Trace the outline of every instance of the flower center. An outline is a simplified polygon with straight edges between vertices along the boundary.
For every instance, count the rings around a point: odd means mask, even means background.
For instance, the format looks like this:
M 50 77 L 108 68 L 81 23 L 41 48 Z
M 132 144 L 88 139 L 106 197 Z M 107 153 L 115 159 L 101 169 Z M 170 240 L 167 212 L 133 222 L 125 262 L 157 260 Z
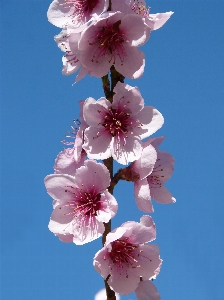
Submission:
M 76 188 L 72 186 L 70 186 L 64 191 L 74 195 L 74 200 L 68 202 L 67 206 L 71 207 L 72 211 L 68 214 L 72 214 L 74 218 L 77 217 L 84 217 L 88 216 L 89 217 L 93 217 L 97 215 L 97 211 L 100 210 L 101 206 L 101 195 L 96 193 L 95 191 L 90 192 L 88 193 L 82 190 L 83 189 Z
M 124 34 L 120 29 L 119 27 L 121 23 L 121 20 L 119 20 L 113 24 L 110 24 L 107 18 L 105 26 L 103 26 L 99 27 L 95 37 L 94 37 L 92 41 L 89 41 L 89 45 L 96 45 L 98 46 L 94 53 L 92 60 L 93 63 L 93 61 L 98 62 L 98 59 L 102 57 L 103 56 L 108 55 L 110 56 L 109 63 L 115 64 L 115 58 L 117 55 L 120 59 L 123 65 L 124 57 L 126 54 L 123 45 L 124 42 L 127 42 L 124 36 Z
M 118 136 L 122 133 L 127 134 L 128 130 L 128 126 L 130 125 L 130 114 L 123 111 L 115 110 L 117 109 L 110 108 L 107 112 L 104 117 L 104 121 L 102 124 L 110 133 L 113 136 Z
M 133 264 L 138 262 L 135 258 L 136 256 L 135 251 L 138 246 L 133 244 L 128 241 L 128 238 L 125 238 L 121 240 L 117 240 L 111 243 L 112 247 L 111 251 L 109 254 L 110 257 L 114 264 L 115 264 L 119 267 L 120 267 L 124 264 L 130 265 L 132 266 Z

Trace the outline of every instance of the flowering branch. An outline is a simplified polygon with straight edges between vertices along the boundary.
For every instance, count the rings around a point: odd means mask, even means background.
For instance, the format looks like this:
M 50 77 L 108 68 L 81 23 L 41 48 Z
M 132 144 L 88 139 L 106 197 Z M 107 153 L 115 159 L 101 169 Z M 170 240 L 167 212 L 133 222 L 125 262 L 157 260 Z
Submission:
M 162 204 L 174 203 L 175 199 L 163 184 L 172 176 L 174 160 L 170 154 L 157 149 L 165 137 L 149 138 L 165 123 L 162 114 L 152 106 L 145 106 L 139 89 L 124 83 L 125 77 L 135 79 L 143 76 L 145 64 L 145 55 L 138 47 L 144 45 L 149 39 L 151 32 L 162 27 L 174 12 L 151 14 L 144 0 L 53 0 L 48 11 L 48 18 L 51 23 L 63 30 L 54 38 L 60 49 L 64 52 L 62 74 L 69 75 L 79 71 L 74 83 L 82 79 L 88 74 L 102 79 L 102 84 L 105 96 L 97 100 L 90 97 L 80 103 L 80 122 L 72 130 L 73 142 L 64 142 L 68 147 L 59 153 L 54 163 L 54 173 L 45 177 L 45 185 L 48 193 L 53 199 L 53 211 L 48 227 L 63 243 L 72 242 L 80 246 L 102 236 L 103 248 L 96 253 L 93 262 L 95 269 L 104 278 L 107 300 L 116 300 L 117 293 L 125 295 L 135 292 L 138 300 L 150 299 L 161 300 L 152 280 L 159 274 L 162 262 L 157 245 L 148 243 L 156 239 L 156 229 L 152 218 L 147 215 L 141 217 L 140 222 L 128 221 L 111 231 L 111 219 L 117 214 L 118 204 L 113 195 L 114 186 L 121 180 L 133 182 L 135 199 L 138 207 L 142 212 L 153 213 L 151 198 Z M 113 160 L 128 167 L 121 168 L 113 175 Z

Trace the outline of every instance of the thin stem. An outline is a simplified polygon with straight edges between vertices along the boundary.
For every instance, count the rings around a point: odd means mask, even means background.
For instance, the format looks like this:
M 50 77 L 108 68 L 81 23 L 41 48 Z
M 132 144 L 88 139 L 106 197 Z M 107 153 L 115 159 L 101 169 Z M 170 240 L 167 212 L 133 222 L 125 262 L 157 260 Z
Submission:
M 111 179 L 113 178 L 113 159 L 114 158 L 110 157 L 104 160 L 103 161 L 104 165 L 106 166 L 109 171 Z M 108 189 L 108 190 L 112 195 L 113 193 L 113 186 L 110 185 Z
M 104 223 L 105 229 L 105 230 L 102 237 L 102 241 L 103 247 L 106 241 L 106 237 L 109 232 L 111 232 L 111 219 L 108 223 Z
M 109 1 L 108 11 L 111 11 L 112 9 L 112 1 L 110 0 Z
M 110 82 L 108 76 L 108 74 L 106 74 L 106 75 L 102 77 L 103 88 L 105 96 L 112 104 L 113 98 L 113 92 L 111 92 L 110 87 Z
M 116 70 L 114 66 L 113 65 L 110 69 L 111 73 L 111 91 L 113 91 L 115 86 L 116 86 L 117 82 L 119 81 L 123 83 L 124 83 L 124 81 L 125 77 Z
M 116 300 L 116 296 L 114 291 L 110 289 L 110 288 L 106 280 L 104 281 L 105 283 L 106 292 L 107 296 L 107 300 Z
M 110 157 L 107 159 L 103 160 L 104 164 L 107 168 L 109 170 L 110 176 L 112 179 L 113 177 L 113 159 L 114 158 Z M 111 232 L 111 219 L 108 223 L 104 223 L 105 229 L 104 233 L 103 234 L 102 240 L 103 246 L 104 246 L 106 239 L 107 234 L 110 232 Z M 114 185 L 109 184 L 111 185 L 108 187 L 108 191 L 112 194 L 113 194 L 113 191 Z

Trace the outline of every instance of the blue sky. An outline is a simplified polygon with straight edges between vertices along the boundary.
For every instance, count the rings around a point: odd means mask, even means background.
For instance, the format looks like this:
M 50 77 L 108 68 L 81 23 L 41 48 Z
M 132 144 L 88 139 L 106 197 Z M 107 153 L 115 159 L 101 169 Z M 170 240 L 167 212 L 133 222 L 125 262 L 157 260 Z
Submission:
M 100 79 L 87 77 L 72 87 L 75 75 L 66 77 L 61 74 L 61 61 L 62 53 L 57 47 L 52 37 L 61 31 L 47 21 L 46 14 L 50 1 L 32 0 L 1 0 L 1 71 L 0 75 L 1 95 L 1 299 L 7 300 L 42 299 L 66 300 L 75 299 L 93 299 L 96 292 L 103 287 L 103 281 L 92 265 L 92 258 L 101 247 L 101 239 L 83 246 L 61 243 L 47 228 L 52 209 L 51 198 L 47 195 L 43 182 L 44 177 L 53 172 L 54 159 L 63 146 L 60 142 L 64 137 L 66 131 L 79 114 L 78 101 L 91 96 L 97 99 L 103 95 Z M 128 84 L 138 86 L 147 105 L 154 105 L 163 115 L 166 123 L 154 136 L 166 135 L 166 139 L 161 146 L 161 150 L 169 151 L 176 159 L 175 172 L 167 185 L 177 200 L 177 204 L 164 206 L 154 203 L 155 211 L 152 216 L 157 225 L 157 240 L 163 261 L 161 272 L 155 282 L 163 300 L 223 300 L 224 257 L 223 218 L 224 203 L 223 198 L 224 187 L 223 168 L 224 124 L 223 120 L 224 96 L 223 54 L 224 36 L 223 1 L 157 1 L 147 2 L 153 13 L 174 10 L 174 14 L 164 27 L 152 33 L 150 40 L 142 49 L 146 55 L 146 65 L 143 77 L 138 80 L 126 80 Z M 113 229 L 128 220 L 139 221 L 142 214 L 137 208 L 134 200 L 132 183 L 120 182 L 115 190 L 115 196 L 119 204 L 119 211 L 112 223 Z M 134 294 L 121 299 L 135 299 Z

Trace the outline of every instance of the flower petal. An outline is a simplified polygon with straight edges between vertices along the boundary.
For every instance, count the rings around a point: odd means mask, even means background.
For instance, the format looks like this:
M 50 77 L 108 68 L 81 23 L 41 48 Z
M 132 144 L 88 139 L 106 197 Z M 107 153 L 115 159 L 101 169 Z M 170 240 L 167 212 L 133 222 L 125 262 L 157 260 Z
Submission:
M 150 281 L 140 281 L 138 286 L 136 290 L 135 289 L 136 296 L 138 300 L 161 300 L 161 298 L 154 284 Z
M 143 215 L 140 219 L 140 224 L 146 226 L 146 227 L 150 227 L 154 225 L 153 219 L 149 216 L 147 215 Z
M 121 238 L 130 228 L 129 226 L 122 226 L 124 227 L 119 227 L 115 229 L 111 232 L 108 233 L 106 237 L 105 247 L 107 246 L 114 241 Z
M 139 248 L 142 254 L 138 256 L 138 262 L 141 267 L 133 269 L 133 272 L 137 275 L 143 277 L 144 280 L 154 278 L 156 278 L 156 275 L 158 275 L 162 261 L 160 258 L 159 254 L 159 250 L 157 245 L 139 245 Z
M 145 19 L 146 23 L 151 29 L 152 30 L 156 30 L 160 28 L 164 25 L 174 12 L 170 11 L 170 12 L 163 13 L 151 14 L 148 16 L 150 17 Z
M 78 222 L 73 225 L 73 232 L 72 230 L 73 236 L 73 242 L 77 245 L 82 245 L 92 241 L 100 237 L 101 237 L 105 230 L 104 224 L 95 219 L 93 223 L 91 225 L 86 218 L 85 222 L 80 225 L 80 223 Z
M 132 47 L 128 45 L 124 45 L 124 51 L 126 54 L 122 62 L 119 58 L 119 56 L 116 60 L 114 65 L 117 71 L 120 73 L 125 77 L 136 79 L 142 76 L 143 72 L 144 72 L 145 60 L 145 56 L 143 52 L 137 48 L 136 47 Z M 131 64 L 129 63 L 131 60 Z
M 87 98 L 84 104 L 83 111 L 84 118 L 86 122 L 89 126 L 99 127 L 99 123 L 101 123 L 103 118 L 104 118 L 104 112 L 107 112 L 107 110 L 111 105 L 111 103 L 105 98 L 100 98 L 97 102 L 94 98 L 88 97 L 90 98 Z
M 129 237 L 129 240 L 134 244 L 142 244 L 146 242 L 150 242 L 156 239 L 156 232 L 155 225 L 151 217 L 147 216 L 144 216 L 149 218 L 147 221 L 147 226 L 141 223 L 131 221 L 123 223 L 121 226 L 122 228 L 126 228 L 130 229 L 126 231 L 123 235 L 123 237 Z
M 120 294 L 125 295 L 127 295 L 131 293 L 136 290 L 137 287 L 140 280 L 140 278 L 131 272 L 128 272 L 128 274 L 126 269 L 124 269 L 120 268 L 118 271 L 116 267 L 115 267 L 110 271 L 111 275 L 109 279 L 108 278 L 108 283 L 113 289 L 115 291 Z
M 135 14 L 127 14 L 122 18 L 120 27 L 124 32 L 125 36 L 129 42 L 130 46 L 141 46 L 147 41 L 149 32 L 146 30 L 143 18 L 139 17 L 139 15 Z
M 68 243 L 73 242 L 73 235 L 71 234 L 56 234 L 57 237 L 58 235 L 59 240 L 63 242 Z
M 145 179 L 134 182 L 134 192 L 136 200 L 137 205 L 139 209 L 143 211 L 148 213 L 152 213 L 154 211 L 152 205 L 151 200 L 150 191 L 147 179 L 145 177 Z
M 55 161 L 55 165 L 54 166 L 55 172 L 59 174 L 59 173 L 72 175 L 74 176 L 76 169 L 83 165 L 85 159 L 85 155 L 82 155 L 81 158 L 78 163 L 74 160 L 74 148 L 66 148 L 61 152 L 59 153 Z
M 97 163 L 96 161 L 92 160 L 87 160 L 84 162 L 85 166 L 79 168 L 76 172 L 74 181 L 75 185 L 81 189 L 83 189 L 87 192 L 89 192 L 93 190 L 94 189 L 96 193 L 97 194 L 104 191 L 110 184 L 110 175 L 108 169 L 101 163 Z
M 90 127 L 85 130 L 85 135 L 84 139 L 85 141 L 83 145 L 83 149 L 86 151 L 88 158 L 93 159 L 105 159 L 110 157 L 111 155 L 111 145 L 112 135 L 105 131 L 104 127 L 101 129 L 94 127 Z
M 147 147 L 144 147 L 140 158 L 132 163 L 132 168 L 135 172 L 139 174 L 140 178 L 139 178 L 140 180 L 145 178 L 150 174 L 152 173 L 157 157 L 157 153 L 155 149 L 152 145 L 148 145 Z
M 144 143 L 143 141 L 143 147 L 146 147 L 151 144 L 156 150 L 163 141 L 164 141 L 165 137 L 166 136 L 162 136 L 160 137 L 155 137 L 147 139 Z
M 115 96 L 114 94 L 113 100 L 112 107 L 120 107 L 125 108 L 125 111 L 129 111 L 130 112 L 132 116 L 137 114 L 143 109 L 144 105 L 144 101 L 138 88 L 137 87 L 133 87 L 118 81 L 118 82 L 114 88 Z
M 176 201 L 176 200 L 168 190 L 165 186 L 162 185 L 161 187 L 157 188 L 151 188 L 151 197 L 157 202 L 163 204 L 175 203 Z
M 107 223 L 110 219 L 114 217 L 117 212 L 118 208 L 118 205 L 116 200 L 106 189 L 105 192 L 101 194 L 101 202 L 103 207 L 99 210 L 98 210 L 96 218 L 98 221 Z
M 141 135 L 141 139 L 143 139 L 151 135 L 161 128 L 164 122 L 164 119 L 162 115 L 158 110 L 151 106 L 146 106 L 138 115 L 139 121 L 143 124 L 142 129 L 145 129 L 146 131 L 145 133 Z
M 72 176 L 65 174 L 53 174 L 45 177 L 45 180 L 44 180 L 46 188 L 48 193 L 53 199 L 57 200 L 59 205 L 64 205 L 62 204 L 66 203 L 72 199 L 73 199 L 73 197 L 71 193 L 67 193 L 66 191 L 68 186 L 74 186 L 74 179 Z
M 94 258 L 93 265 L 97 272 L 105 279 L 107 278 L 110 273 L 110 269 L 108 255 L 107 249 L 104 247 L 95 254 Z
M 140 158 L 142 151 L 142 145 L 138 137 L 134 136 L 133 136 L 129 134 L 127 138 L 126 139 L 125 144 L 124 144 L 117 139 L 115 137 L 113 140 L 113 150 L 112 155 L 115 160 L 119 163 L 125 165 L 126 165 L 130 162 L 131 162 Z
M 155 167 L 158 165 L 163 169 L 159 172 L 164 176 L 160 176 L 160 180 L 161 182 L 165 182 L 170 179 L 171 176 L 174 170 L 173 166 L 175 162 L 173 156 L 167 152 L 159 150 L 157 150 L 157 158 L 158 160 L 155 166 Z M 158 171 L 157 172 L 158 174 Z

